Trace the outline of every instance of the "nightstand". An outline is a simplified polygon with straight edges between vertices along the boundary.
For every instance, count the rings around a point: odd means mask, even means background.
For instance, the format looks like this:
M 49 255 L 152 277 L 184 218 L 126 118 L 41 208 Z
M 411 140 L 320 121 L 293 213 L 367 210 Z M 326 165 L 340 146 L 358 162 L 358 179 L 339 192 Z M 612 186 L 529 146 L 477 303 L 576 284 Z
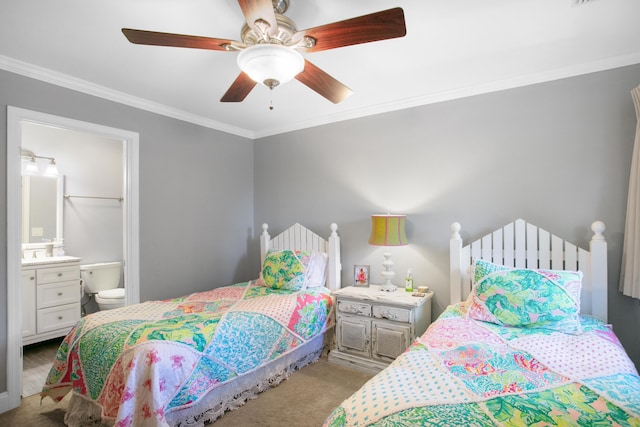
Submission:
M 328 358 L 329 362 L 370 372 L 376 373 L 383 369 L 405 350 L 416 338 L 425 332 L 431 322 L 431 300 L 434 295 L 431 291 L 417 297 L 400 287 L 394 292 L 382 292 L 379 285 L 372 285 L 368 287 L 347 287 L 333 292 L 336 302 L 336 348 L 330 351 Z

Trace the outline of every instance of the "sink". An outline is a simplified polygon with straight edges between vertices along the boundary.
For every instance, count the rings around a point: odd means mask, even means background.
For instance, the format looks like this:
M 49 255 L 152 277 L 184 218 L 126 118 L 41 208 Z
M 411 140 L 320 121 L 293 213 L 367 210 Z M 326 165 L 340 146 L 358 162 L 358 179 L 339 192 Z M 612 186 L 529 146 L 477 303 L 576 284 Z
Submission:
M 68 256 L 55 256 L 51 257 L 32 258 L 22 259 L 22 266 L 31 266 L 45 264 L 67 263 L 70 262 L 77 262 L 82 259 L 78 257 Z

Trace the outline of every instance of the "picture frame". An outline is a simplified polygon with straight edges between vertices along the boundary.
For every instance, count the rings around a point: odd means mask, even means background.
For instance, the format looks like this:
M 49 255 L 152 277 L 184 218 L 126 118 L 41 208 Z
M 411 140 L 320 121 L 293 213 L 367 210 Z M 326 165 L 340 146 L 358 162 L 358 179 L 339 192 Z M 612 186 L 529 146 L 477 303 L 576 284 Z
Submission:
M 354 265 L 353 283 L 355 287 L 369 287 L 370 283 L 369 279 L 370 265 Z

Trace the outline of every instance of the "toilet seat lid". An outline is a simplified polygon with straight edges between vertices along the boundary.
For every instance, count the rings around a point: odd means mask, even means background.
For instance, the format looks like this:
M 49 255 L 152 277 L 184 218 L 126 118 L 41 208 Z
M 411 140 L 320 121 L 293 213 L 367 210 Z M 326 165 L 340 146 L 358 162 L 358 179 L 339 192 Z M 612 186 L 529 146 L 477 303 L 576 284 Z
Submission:
M 98 294 L 99 297 L 105 299 L 123 299 L 125 296 L 125 289 L 123 288 L 114 288 L 116 289 L 112 289 L 101 291 Z

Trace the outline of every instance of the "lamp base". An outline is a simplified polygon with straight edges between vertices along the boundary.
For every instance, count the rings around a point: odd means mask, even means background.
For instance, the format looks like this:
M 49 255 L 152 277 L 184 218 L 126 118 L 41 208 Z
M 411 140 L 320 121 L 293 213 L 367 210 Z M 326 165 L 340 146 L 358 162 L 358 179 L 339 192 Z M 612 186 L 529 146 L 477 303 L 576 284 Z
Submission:
M 385 251 L 383 255 L 385 259 L 383 263 L 384 270 L 380 273 L 385 280 L 384 284 L 382 285 L 381 290 L 385 292 L 392 292 L 397 289 L 395 285 L 393 285 L 391 281 L 394 277 L 395 273 L 392 269 L 393 265 L 393 261 L 391 261 L 391 255 L 392 255 L 390 251 Z
M 390 282 L 387 282 L 381 286 L 380 290 L 386 292 L 393 292 L 397 290 L 397 287 Z

